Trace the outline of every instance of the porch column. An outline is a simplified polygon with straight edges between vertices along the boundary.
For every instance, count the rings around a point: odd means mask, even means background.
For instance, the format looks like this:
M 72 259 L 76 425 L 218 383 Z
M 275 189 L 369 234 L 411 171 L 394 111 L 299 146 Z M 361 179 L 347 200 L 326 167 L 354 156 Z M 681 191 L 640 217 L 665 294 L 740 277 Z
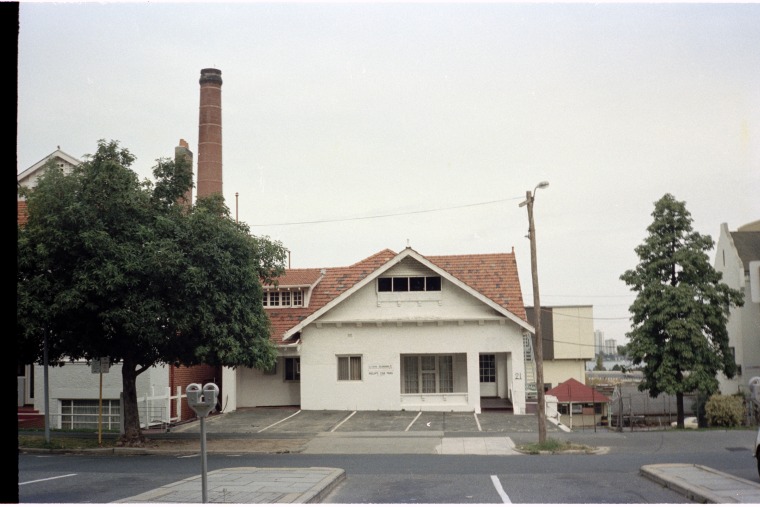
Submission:
M 479 353 L 471 351 L 467 353 L 467 368 L 468 390 L 468 404 L 474 411 L 477 415 L 481 413 L 480 398 L 480 386 L 479 363 Z
M 220 402 L 222 409 L 225 413 L 234 412 L 237 408 L 237 377 L 239 369 L 234 369 L 227 367 L 222 367 L 222 385 L 223 387 L 222 398 Z

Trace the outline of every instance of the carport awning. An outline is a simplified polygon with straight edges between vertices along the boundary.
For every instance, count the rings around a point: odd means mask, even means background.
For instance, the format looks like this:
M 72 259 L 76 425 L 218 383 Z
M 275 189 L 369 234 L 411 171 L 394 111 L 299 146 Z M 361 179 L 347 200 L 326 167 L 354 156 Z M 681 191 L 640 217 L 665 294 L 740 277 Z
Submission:
M 547 395 L 555 396 L 559 403 L 608 403 L 612 400 L 605 395 L 597 391 L 590 387 L 583 384 L 572 378 L 547 391 Z

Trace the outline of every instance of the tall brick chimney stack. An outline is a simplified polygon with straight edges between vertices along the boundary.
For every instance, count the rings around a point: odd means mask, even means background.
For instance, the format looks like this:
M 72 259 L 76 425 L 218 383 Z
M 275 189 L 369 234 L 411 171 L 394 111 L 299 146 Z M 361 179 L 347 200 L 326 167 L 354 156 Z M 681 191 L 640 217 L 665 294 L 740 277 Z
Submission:
M 200 86 L 199 132 L 197 175 L 197 196 L 202 197 L 223 193 L 222 180 L 222 124 L 221 93 L 222 79 L 220 70 L 211 68 L 201 69 Z
M 183 160 L 188 163 L 191 171 L 193 167 L 193 153 L 189 150 L 189 145 L 185 139 L 180 139 L 178 146 L 175 147 L 175 161 Z M 183 198 L 185 206 L 189 206 L 192 205 L 193 199 L 193 192 L 192 187 L 185 193 Z

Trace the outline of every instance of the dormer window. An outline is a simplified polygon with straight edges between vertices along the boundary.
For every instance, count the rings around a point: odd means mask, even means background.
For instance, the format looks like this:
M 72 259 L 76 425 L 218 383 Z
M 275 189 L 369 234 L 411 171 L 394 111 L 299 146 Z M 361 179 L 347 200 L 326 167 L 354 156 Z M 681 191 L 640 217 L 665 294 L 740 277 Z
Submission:
M 281 308 L 302 307 L 304 299 L 302 290 L 273 290 L 271 291 L 265 291 L 263 299 L 263 306 L 267 308 Z

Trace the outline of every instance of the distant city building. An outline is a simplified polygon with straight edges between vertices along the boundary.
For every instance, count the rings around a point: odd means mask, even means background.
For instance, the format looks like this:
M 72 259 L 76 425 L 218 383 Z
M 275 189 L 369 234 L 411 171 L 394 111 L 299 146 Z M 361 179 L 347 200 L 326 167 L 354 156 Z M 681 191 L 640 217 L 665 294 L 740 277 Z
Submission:
M 617 352 L 616 340 L 614 339 L 608 339 L 604 340 L 604 354 L 609 355 L 615 355 Z
M 604 332 L 600 330 L 595 330 L 594 335 L 595 350 L 595 354 L 603 354 L 604 348 Z

